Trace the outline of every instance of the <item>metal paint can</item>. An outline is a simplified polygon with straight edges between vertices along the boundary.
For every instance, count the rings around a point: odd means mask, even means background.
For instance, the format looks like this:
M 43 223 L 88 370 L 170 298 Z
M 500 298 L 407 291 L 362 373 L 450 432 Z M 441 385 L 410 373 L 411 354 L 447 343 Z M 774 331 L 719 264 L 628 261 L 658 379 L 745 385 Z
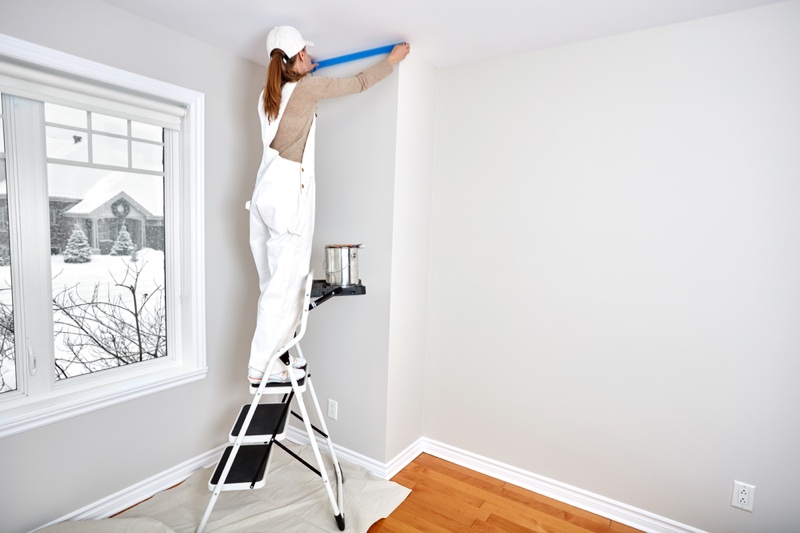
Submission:
M 360 244 L 330 244 L 325 246 L 325 256 L 323 267 L 325 274 L 325 278 L 328 285 L 345 287 L 359 284 L 358 260 L 359 250 L 364 245 Z

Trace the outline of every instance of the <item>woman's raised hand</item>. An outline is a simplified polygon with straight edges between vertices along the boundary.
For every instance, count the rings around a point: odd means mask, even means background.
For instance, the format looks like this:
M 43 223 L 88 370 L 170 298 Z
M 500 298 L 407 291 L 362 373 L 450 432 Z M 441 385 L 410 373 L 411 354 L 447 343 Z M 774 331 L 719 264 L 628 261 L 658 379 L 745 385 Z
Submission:
M 410 45 L 407 43 L 400 43 L 394 46 L 387 59 L 392 65 L 396 64 L 403 60 L 407 56 L 410 51 Z

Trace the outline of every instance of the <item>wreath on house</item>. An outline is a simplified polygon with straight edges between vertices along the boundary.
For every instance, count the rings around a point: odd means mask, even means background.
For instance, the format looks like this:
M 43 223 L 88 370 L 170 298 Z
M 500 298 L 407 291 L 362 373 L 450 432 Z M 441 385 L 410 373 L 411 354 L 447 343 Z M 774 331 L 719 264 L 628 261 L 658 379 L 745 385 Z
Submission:
M 117 217 L 121 219 L 127 217 L 130 211 L 130 207 L 129 202 L 122 197 L 114 202 L 111 206 L 112 213 Z

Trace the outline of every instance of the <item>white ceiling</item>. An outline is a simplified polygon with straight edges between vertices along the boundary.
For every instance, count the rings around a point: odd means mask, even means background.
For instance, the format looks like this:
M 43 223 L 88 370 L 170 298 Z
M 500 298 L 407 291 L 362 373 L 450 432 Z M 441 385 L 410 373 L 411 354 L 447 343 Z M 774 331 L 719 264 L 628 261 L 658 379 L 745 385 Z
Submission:
M 265 64 L 264 40 L 274 25 L 293 25 L 317 46 L 310 50 L 316 61 L 406 40 L 412 44 L 412 53 L 419 54 L 437 67 L 445 67 L 498 56 L 528 51 L 696 19 L 773 3 L 782 0 L 485 0 L 405 0 L 398 2 L 379 0 L 103 0 L 109 3 L 252 61 Z

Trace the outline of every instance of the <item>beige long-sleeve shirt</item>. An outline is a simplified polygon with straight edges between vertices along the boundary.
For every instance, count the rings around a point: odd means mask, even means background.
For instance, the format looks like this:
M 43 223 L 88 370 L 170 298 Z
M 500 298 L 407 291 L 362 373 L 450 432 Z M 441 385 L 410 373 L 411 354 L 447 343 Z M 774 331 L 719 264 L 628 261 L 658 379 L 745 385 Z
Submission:
M 394 67 L 386 60 L 367 69 L 353 77 L 337 78 L 306 76 L 298 82 L 287 104 L 276 134 L 270 146 L 274 149 L 285 159 L 301 163 L 307 139 L 319 100 L 361 92 L 371 87 L 392 73 Z

